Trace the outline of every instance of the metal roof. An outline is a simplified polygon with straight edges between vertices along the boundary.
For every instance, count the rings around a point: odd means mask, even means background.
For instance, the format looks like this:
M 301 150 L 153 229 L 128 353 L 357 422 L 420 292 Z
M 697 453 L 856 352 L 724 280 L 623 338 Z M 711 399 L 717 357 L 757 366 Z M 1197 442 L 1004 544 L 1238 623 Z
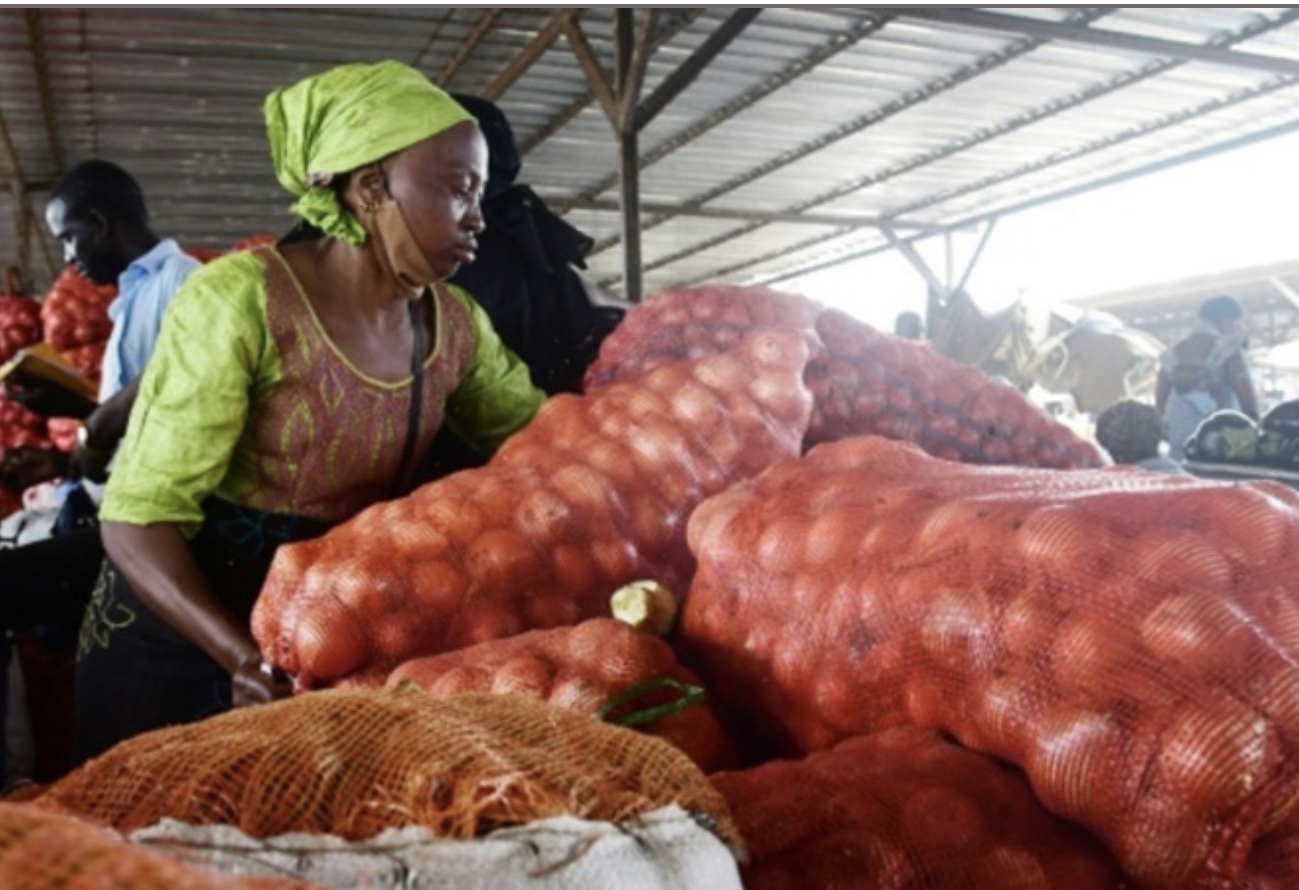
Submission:
M 0 10 L 0 263 L 19 263 L 38 287 L 49 283 L 59 259 L 41 218 L 46 192 L 63 171 L 86 157 L 107 157 L 133 171 L 145 189 L 157 231 L 189 245 L 222 249 L 252 234 L 287 229 L 289 199 L 274 183 L 260 109 L 267 91 L 342 62 L 395 58 L 414 64 L 446 88 L 494 99 L 508 115 L 524 154 L 523 180 L 597 240 L 589 274 L 610 289 L 649 293 L 668 286 L 708 282 L 769 283 L 1188 159 L 1299 128 L 1299 8 L 1132 7 L 483 8 L 479 7 L 11 8 Z M 624 192 L 619 175 L 635 157 L 639 175 Z M 622 199 L 640 202 L 639 215 L 623 217 Z

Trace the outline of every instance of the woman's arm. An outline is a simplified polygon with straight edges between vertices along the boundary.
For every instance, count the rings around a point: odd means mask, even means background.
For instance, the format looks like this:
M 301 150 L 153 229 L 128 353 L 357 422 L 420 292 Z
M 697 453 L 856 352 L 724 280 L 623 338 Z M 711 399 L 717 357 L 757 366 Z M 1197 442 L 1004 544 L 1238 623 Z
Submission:
M 236 706 L 268 701 L 289 693 L 287 685 L 276 681 L 263 667 L 260 651 L 246 623 L 238 620 L 220 605 L 177 526 L 168 522 L 142 526 L 110 521 L 102 523 L 101 532 L 105 551 L 142 601 L 175 630 L 204 651 L 231 675 Z

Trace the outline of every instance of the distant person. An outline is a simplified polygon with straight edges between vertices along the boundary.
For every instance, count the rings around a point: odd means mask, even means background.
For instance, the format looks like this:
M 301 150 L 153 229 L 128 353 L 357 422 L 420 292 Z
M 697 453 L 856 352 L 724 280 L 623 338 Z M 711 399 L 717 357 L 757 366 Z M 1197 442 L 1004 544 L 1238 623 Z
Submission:
M 1259 407 L 1245 352 L 1248 334 L 1244 325 L 1244 313 L 1240 303 L 1230 296 L 1221 295 L 1207 299 L 1200 308 L 1197 328 L 1162 355 L 1156 386 L 1155 406 L 1165 421 L 1171 456 L 1179 461 L 1185 457 L 1185 444 L 1202 420 L 1220 409 L 1238 410 L 1257 422 Z
M 897 315 L 894 324 L 894 334 L 904 339 L 920 341 L 925 339 L 925 326 L 923 318 L 919 313 L 912 311 L 905 311 Z
M 1165 437 L 1163 420 L 1157 409 L 1152 405 L 1132 400 L 1126 400 L 1117 403 L 1101 412 L 1096 421 L 1096 440 L 1109 454 L 1116 464 L 1133 465 L 1155 471 L 1175 473 L 1184 473 L 1181 463 L 1161 452 Z

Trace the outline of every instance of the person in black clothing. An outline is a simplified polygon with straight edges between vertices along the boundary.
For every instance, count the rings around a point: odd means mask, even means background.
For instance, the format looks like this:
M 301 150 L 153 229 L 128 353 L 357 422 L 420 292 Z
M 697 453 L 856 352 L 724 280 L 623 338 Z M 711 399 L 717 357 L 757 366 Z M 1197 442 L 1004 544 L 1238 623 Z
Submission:
M 595 240 L 556 215 L 530 187 L 517 181 L 523 164 L 507 117 L 494 103 L 471 95 L 452 94 L 478 121 L 489 147 L 489 176 L 481 206 L 487 228 L 479 235 L 477 260 L 461 268 L 449 281 L 466 289 L 487 312 L 504 343 L 528 364 L 534 384 L 548 394 L 580 393 L 586 368 L 597 358 L 601 343 L 621 320 L 626 310 L 616 305 L 598 305 L 591 298 L 592 287 L 579 273 Z M 421 476 L 424 481 L 482 463 L 484 459 L 458 442 L 450 430 L 443 429 L 426 459 Z
M 622 318 L 622 309 L 594 305 L 580 273 L 594 240 L 552 212 L 530 187 L 517 181 L 522 165 L 510 124 L 502 111 L 491 102 L 475 97 L 453 93 L 455 99 L 476 117 L 489 145 L 489 174 L 482 205 L 487 228 L 480 237 L 477 261 L 461 268 L 450 281 L 467 289 L 487 311 L 505 343 L 529 365 L 535 385 L 549 393 L 581 392 L 583 374 L 597 355 L 601 341 Z

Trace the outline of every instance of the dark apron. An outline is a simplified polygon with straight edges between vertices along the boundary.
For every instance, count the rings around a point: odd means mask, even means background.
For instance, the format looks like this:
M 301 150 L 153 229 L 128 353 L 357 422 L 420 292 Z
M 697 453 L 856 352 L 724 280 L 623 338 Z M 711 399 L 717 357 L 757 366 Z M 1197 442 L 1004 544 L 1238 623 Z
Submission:
M 194 722 L 232 708 L 231 675 L 149 609 L 110 562 L 106 559 L 80 629 L 77 663 L 75 765 L 100 754 L 124 739 L 164 726 Z M 205 521 L 199 533 L 188 543 L 212 591 L 240 620 L 248 621 L 279 545 L 316 537 L 328 530 L 328 524 L 294 515 L 263 513 L 211 497 L 204 505 Z

